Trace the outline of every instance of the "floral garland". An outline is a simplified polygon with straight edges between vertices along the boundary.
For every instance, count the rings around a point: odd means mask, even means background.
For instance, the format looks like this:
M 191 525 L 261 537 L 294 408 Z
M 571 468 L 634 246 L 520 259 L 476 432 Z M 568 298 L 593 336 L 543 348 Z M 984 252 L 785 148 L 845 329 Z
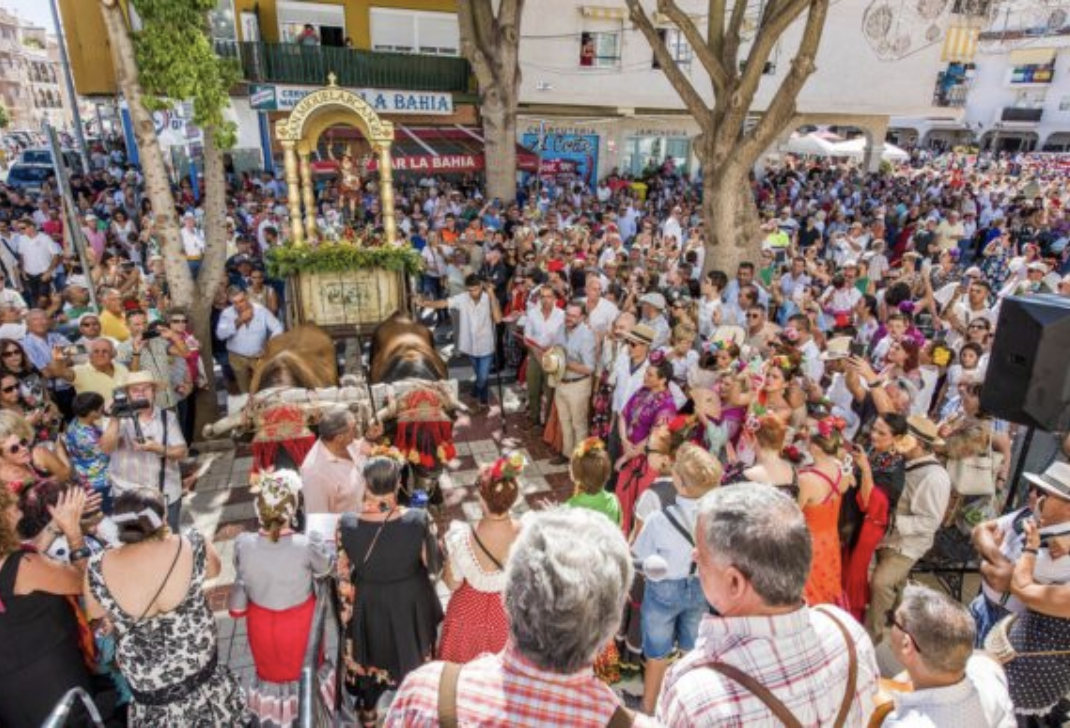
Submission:
M 330 272 L 340 272 L 378 268 L 415 275 L 422 269 L 422 258 L 412 247 L 380 246 L 371 247 L 347 242 L 326 242 L 315 246 L 307 245 L 284 245 L 268 249 L 266 257 L 269 274 L 275 277 L 284 277 L 303 272 L 315 273 Z

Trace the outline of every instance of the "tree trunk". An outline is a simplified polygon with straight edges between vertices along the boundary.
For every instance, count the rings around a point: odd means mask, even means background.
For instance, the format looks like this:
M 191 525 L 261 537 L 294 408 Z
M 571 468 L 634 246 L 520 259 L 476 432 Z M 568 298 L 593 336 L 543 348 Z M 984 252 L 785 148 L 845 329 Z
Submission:
M 517 168 L 516 145 L 516 117 L 515 108 L 510 112 L 508 103 L 500 100 L 501 95 L 498 89 L 486 89 L 484 93 L 484 102 L 481 106 L 485 145 L 485 172 L 488 199 L 499 198 L 507 203 L 514 200 L 517 186 L 516 173 Z
M 748 168 L 711 161 L 703 164 L 703 193 L 702 208 L 705 227 L 707 231 L 707 249 L 703 271 L 722 270 L 731 278 L 740 262 L 747 261 L 757 263 L 760 254 L 761 232 L 757 209 L 749 181 Z
M 196 283 L 196 293 L 189 307 L 192 331 L 201 345 L 201 359 L 209 379 L 209 389 L 198 394 L 194 432 L 199 436 L 206 424 L 216 421 L 219 416 L 213 373 L 214 362 L 211 341 L 211 318 L 213 298 L 217 287 L 223 279 L 226 253 L 226 198 L 227 194 L 223 152 L 217 147 L 215 129 L 210 127 L 204 129 L 204 146 L 203 150 L 205 190 L 204 212 L 206 248 Z
M 152 204 L 155 231 L 160 243 L 173 304 L 191 309 L 195 291 L 181 241 L 175 203 L 160 144 L 156 134 L 153 119 L 144 104 L 144 93 L 138 79 L 138 73 L 133 44 L 122 8 L 120 4 L 107 5 L 101 1 L 100 6 L 111 48 L 118 84 L 127 103 L 138 148 L 142 173 L 145 179 L 145 190 Z

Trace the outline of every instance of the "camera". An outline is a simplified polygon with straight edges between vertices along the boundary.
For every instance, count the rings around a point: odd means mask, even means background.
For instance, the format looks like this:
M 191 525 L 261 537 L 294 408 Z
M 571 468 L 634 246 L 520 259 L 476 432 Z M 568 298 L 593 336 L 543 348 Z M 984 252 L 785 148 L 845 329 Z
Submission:
M 111 416 L 120 417 L 135 418 L 139 411 L 151 408 L 152 403 L 146 400 L 137 400 L 131 399 L 128 392 L 124 389 L 120 389 L 114 392 L 112 404 L 110 410 Z
M 161 326 L 160 322 L 156 321 L 148 325 L 142 336 L 142 340 L 146 341 L 161 337 Z

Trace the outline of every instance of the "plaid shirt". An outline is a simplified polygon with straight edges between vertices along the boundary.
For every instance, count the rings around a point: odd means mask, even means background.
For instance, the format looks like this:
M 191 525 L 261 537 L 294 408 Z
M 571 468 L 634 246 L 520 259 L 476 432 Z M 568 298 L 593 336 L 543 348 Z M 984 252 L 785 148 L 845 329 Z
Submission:
M 569 675 L 556 674 L 540 669 L 521 656 L 510 643 L 500 654 L 483 656 L 464 666 L 460 674 L 457 692 L 457 719 L 460 726 L 536 726 L 605 727 L 620 702 L 612 690 L 596 678 L 590 667 Z M 409 674 L 401 686 L 385 719 L 385 727 L 428 728 L 438 726 L 438 691 L 443 662 L 433 662 Z M 648 717 L 637 715 L 633 725 L 637 728 L 658 725 Z
M 671 667 L 664 682 L 656 715 L 665 726 L 725 726 L 755 728 L 775 728 L 782 725 L 761 701 L 735 681 L 703 667 L 718 661 L 736 666 L 771 691 L 804 726 L 832 726 L 839 711 L 847 681 L 848 655 L 842 634 L 829 617 L 804 607 L 786 615 L 726 618 L 706 616 L 702 622 L 696 648 Z M 878 688 L 879 672 L 872 643 L 861 626 L 849 614 L 837 609 L 835 614 L 854 637 L 857 650 L 857 678 L 855 696 L 846 726 L 865 726 L 874 708 L 873 700 Z

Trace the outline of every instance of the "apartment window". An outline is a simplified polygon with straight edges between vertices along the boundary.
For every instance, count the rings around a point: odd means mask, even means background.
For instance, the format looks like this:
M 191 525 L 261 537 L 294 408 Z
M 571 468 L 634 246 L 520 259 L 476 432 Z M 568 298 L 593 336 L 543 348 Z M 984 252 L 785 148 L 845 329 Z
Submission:
M 307 25 L 311 25 L 321 45 L 330 46 L 343 46 L 345 34 L 345 12 L 343 6 L 323 3 L 299 2 L 292 0 L 279 0 L 276 6 L 281 40 L 287 43 L 295 43 Z
M 581 32 L 580 67 L 599 68 L 610 68 L 617 67 L 620 62 L 620 32 L 616 31 L 602 32 Z
M 692 49 L 683 36 L 682 32 L 676 28 L 663 28 L 656 31 L 669 52 L 670 56 L 677 66 L 684 67 L 689 67 L 694 54 Z M 652 61 L 652 68 L 661 68 L 655 56 Z
M 458 22 L 456 14 L 439 12 L 428 12 L 371 8 L 371 41 L 373 50 L 388 52 L 411 53 L 445 56 L 458 56 L 460 45 Z
M 1014 84 L 1026 84 L 1037 83 L 1050 84 L 1053 79 L 1055 68 L 1054 62 L 1046 64 L 1029 64 L 1016 66 L 1012 67 L 1010 83 Z

